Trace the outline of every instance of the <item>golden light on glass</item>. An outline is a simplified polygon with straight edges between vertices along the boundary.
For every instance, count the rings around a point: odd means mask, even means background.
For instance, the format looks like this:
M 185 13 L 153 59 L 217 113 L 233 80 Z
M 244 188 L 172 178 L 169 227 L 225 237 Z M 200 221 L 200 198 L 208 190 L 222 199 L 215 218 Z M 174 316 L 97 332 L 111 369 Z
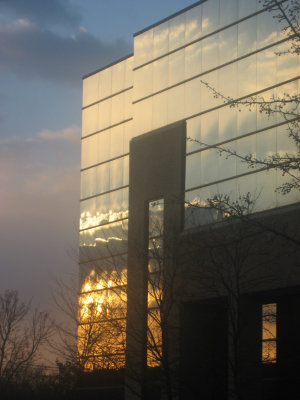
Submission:
M 277 359 L 277 303 L 272 303 L 270 304 L 266 304 L 262 305 L 262 363 L 276 363 Z

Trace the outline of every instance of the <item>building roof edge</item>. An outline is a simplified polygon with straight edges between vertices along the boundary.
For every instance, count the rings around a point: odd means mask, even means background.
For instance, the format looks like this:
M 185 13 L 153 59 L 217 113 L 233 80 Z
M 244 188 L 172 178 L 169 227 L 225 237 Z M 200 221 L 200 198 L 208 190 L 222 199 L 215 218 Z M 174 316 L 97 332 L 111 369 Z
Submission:
M 179 12 L 174 13 L 167 17 L 161 20 L 160 20 L 153 24 L 133 34 L 133 37 L 137 36 L 152 28 L 157 26 L 175 17 L 180 14 L 185 12 L 197 6 L 202 3 L 206 2 L 208 0 L 201 0 L 183 9 L 178 11 Z
M 82 79 L 85 79 L 95 74 L 112 66 L 127 59 L 128 58 L 132 57 L 134 54 L 133 52 L 121 58 L 114 61 L 109 64 L 94 71 L 83 76 Z

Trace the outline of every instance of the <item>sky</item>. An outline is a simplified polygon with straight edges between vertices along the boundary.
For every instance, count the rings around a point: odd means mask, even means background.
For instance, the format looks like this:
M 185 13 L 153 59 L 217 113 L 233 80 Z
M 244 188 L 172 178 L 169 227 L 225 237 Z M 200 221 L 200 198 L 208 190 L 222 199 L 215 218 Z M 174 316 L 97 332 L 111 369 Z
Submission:
M 77 262 L 80 174 L 80 147 L 82 76 L 91 72 L 132 52 L 134 33 L 194 3 L 193 0 L 0 0 L 0 293 L 7 289 L 18 290 L 22 299 L 27 300 L 32 298 L 33 303 L 49 310 L 53 307 L 52 295 L 56 280 L 67 280 L 77 272 Z

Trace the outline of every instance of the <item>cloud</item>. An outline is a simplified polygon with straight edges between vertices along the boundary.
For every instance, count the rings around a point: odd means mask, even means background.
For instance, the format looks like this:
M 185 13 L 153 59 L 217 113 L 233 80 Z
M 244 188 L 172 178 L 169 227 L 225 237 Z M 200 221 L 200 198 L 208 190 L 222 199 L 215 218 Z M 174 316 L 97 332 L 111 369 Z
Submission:
M 43 130 L 37 134 L 38 137 L 45 140 L 63 140 L 69 142 L 78 142 L 78 139 L 79 141 L 81 135 L 81 131 L 80 127 L 76 125 L 72 125 L 72 126 L 66 128 L 62 130 L 52 131 L 54 130 L 46 130 L 48 129 Z
M 84 75 L 128 54 L 132 51 L 132 44 L 121 39 L 109 41 L 100 40 L 88 33 L 83 29 L 79 29 L 77 34 L 72 37 L 65 37 L 49 30 L 43 29 L 27 20 L 22 19 L 14 22 L 8 25 L 0 25 L 0 71 L 7 73 L 12 73 L 23 78 L 40 78 L 55 81 L 64 81 L 79 86 L 80 84 L 80 78 Z
M 42 131 L 38 132 L 36 136 L 28 137 L 25 138 L 17 136 L 0 138 L 0 145 L 4 146 L 17 145 L 26 145 L 26 143 L 30 143 L 46 141 L 63 141 L 75 144 L 75 145 L 79 145 L 81 136 L 81 128 L 77 125 L 72 125 L 68 127 L 60 130 L 56 130 L 44 129 Z
M 77 26 L 81 20 L 81 17 L 78 9 L 67 0 L 53 0 L 49 1 L 33 0 L 0 0 L 0 10 L 8 13 L 19 18 L 24 18 L 34 22 L 35 23 L 40 23 L 44 26 L 49 25 Z
M 74 126 L 61 131 L 62 141 L 58 132 L 52 132 L 56 140 L 44 138 L 32 138 L 36 140 L 14 139 L 1 143 L 0 150 L 0 196 L 1 200 L 0 215 L 0 257 L 1 273 L 0 292 L 6 288 L 17 289 L 21 290 L 23 297 L 31 298 L 33 294 L 43 305 L 50 302 L 51 296 L 51 279 L 56 276 L 73 268 L 73 262 L 69 255 L 77 245 L 78 236 L 80 148 L 79 144 L 69 139 L 67 132 L 77 132 Z

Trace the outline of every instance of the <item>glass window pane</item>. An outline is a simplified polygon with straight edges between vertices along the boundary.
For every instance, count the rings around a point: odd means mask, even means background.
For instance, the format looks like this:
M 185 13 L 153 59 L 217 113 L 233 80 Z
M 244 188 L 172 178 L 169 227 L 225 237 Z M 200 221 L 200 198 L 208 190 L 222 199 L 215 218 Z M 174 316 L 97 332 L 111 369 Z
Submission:
M 240 107 L 237 116 L 237 133 L 238 135 L 242 135 L 248 133 L 253 132 L 257 130 L 257 113 L 256 106 L 250 108 L 246 106 L 242 107 Z
M 125 123 L 124 124 L 124 153 L 128 153 L 129 151 L 130 140 L 134 137 L 133 125 L 133 121 L 129 121 Z
M 274 85 L 277 83 L 277 74 L 276 65 L 278 56 L 275 54 L 276 48 L 271 48 L 261 52 L 257 54 L 257 91 Z
M 99 85 L 99 98 L 102 99 L 111 95 L 112 93 L 112 84 L 111 79 L 112 81 L 111 74 L 111 68 L 106 68 L 100 72 Z
M 149 64 L 135 71 L 134 72 L 134 99 L 136 100 L 147 96 L 152 93 L 153 87 L 153 64 Z
M 134 63 L 135 67 L 145 63 L 153 58 L 153 29 L 150 29 L 141 34 L 134 37 Z
M 234 22 L 238 19 L 237 10 L 238 12 L 238 0 L 228 0 L 224 1 L 220 0 L 220 27 L 228 25 Z
M 224 195 L 229 196 L 231 202 L 235 202 L 237 197 L 236 186 L 236 179 L 232 179 L 227 181 L 219 183 L 215 186 L 217 186 L 217 194 L 224 196 Z
M 125 62 L 125 82 L 124 87 L 127 88 L 132 86 L 133 84 L 133 70 L 132 72 L 133 66 L 133 57 L 129 57 Z
M 169 22 L 169 51 L 173 50 L 183 45 L 184 45 L 185 37 L 185 14 L 183 13 L 172 19 Z
M 205 2 L 204 2 L 202 6 L 202 31 L 203 35 L 209 34 L 210 33 L 219 28 L 219 0 L 210 0 Z
M 201 151 L 200 153 L 196 153 L 188 156 L 186 158 L 186 189 L 188 189 L 199 185 L 202 184 L 201 179 Z
M 95 225 L 99 225 L 104 224 L 110 222 L 110 193 L 108 193 L 103 195 L 96 197 L 96 218 L 98 223 Z
M 194 44 L 185 48 L 185 78 L 189 78 L 194 76 L 202 72 L 202 42 L 198 42 Z
M 123 186 L 123 157 L 118 159 L 117 159 L 110 162 L 110 189 L 118 188 L 119 187 Z
M 265 363 L 274 363 L 276 362 L 276 358 L 277 348 L 276 341 L 263 341 L 262 346 L 262 362 Z
M 124 86 L 125 80 L 125 61 L 112 65 L 114 66 L 111 67 L 112 73 L 112 92 L 113 94 L 118 92 L 124 89 L 125 85 Z
M 238 109 L 234 107 L 235 108 L 231 108 L 227 106 L 219 109 L 219 140 L 220 142 L 226 140 L 236 137 L 237 133 L 237 119 Z
M 219 44 L 217 39 L 215 35 L 206 38 L 202 40 L 202 67 L 203 71 L 207 71 L 219 65 Z
M 220 32 L 219 35 L 219 64 L 223 64 L 237 58 L 237 25 L 236 25 Z M 235 76 L 232 80 L 232 84 L 235 80 L 236 82 Z M 225 2 L 221 2 L 221 4 L 223 3 Z
M 219 110 L 216 110 L 205 114 L 201 116 L 201 140 L 202 144 L 211 145 L 212 145 L 218 142 L 219 135 L 218 131 L 219 127 Z
M 184 85 L 180 85 L 168 90 L 168 114 L 167 112 L 168 118 L 168 124 L 179 120 L 183 118 L 184 116 Z
M 99 163 L 107 160 L 110 158 L 110 143 L 111 139 L 110 130 L 106 130 L 106 131 L 101 132 L 97 135 L 98 137 L 98 161 Z
M 167 99 L 168 97 L 167 92 L 163 92 L 153 97 L 153 129 L 156 129 L 163 126 L 167 125 L 167 107 L 168 109 Z
M 124 120 L 124 93 L 121 93 L 121 94 L 114 96 L 111 99 L 112 103 L 111 108 L 112 106 L 111 117 L 111 125 L 113 125 L 120 122 Z
M 202 185 L 216 181 L 219 179 L 218 174 L 218 165 L 219 157 L 220 157 L 217 150 L 215 149 L 209 149 L 201 152 L 201 183 Z
M 201 101 L 200 97 L 201 89 L 201 83 L 199 77 L 197 80 L 197 78 L 184 84 L 185 88 L 185 112 L 184 116 L 187 117 L 200 112 L 201 110 Z
M 258 174 L 254 173 L 238 178 L 237 179 L 237 197 L 239 197 L 247 194 L 248 192 L 251 193 L 252 199 L 256 199 L 258 197 L 257 182 L 257 175 Z
M 277 352 L 277 303 L 272 303 L 270 304 L 263 304 L 262 307 L 262 360 L 264 363 L 269 362 L 273 363 L 276 362 Z
M 83 137 L 99 130 L 99 114 L 98 110 L 99 108 L 99 104 L 98 104 L 91 106 L 83 110 L 82 111 L 82 135 Z
M 123 189 L 119 190 L 95 197 L 91 199 L 83 201 L 80 204 L 81 215 L 80 220 L 80 229 L 86 229 L 90 227 L 96 226 L 128 217 L 128 187 Z
M 263 111 L 261 113 L 258 105 L 257 116 L 257 129 L 261 129 L 266 128 L 273 125 L 277 123 L 277 117 L 279 117 L 279 113 L 271 113 L 269 114 Z M 272 89 L 260 95 L 258 98 L 259 101 L 264 101 L 269 102 L 267 101 L 272 101 L 272 99 L 276 97 L 276 89 Z
M 187 120 L 186 125 L 186 134 L 187 138 L 186 149 L 187 153 L 197 150 L 199 150 L 202 146 L 200 145 L 201 137 L 201 116 L 199 116 L 194 118 Z
M 269 130 L 262 132 L 257 133 L 256 138 L 257 136 L 257 159 L 262 160 L 264 160 L 269 158 L 276 153 L 276 128 L 274 128 Z M 260 167 L 259 164 L 258 167 Z
M 110 129 L 111 134 L 110 151 L 110 157 L 111 159 L 121 155 L 124 153 L 124 126 L 125 125 L 121 124 L 119 125 L 114 127 Z
M 94 194 L 98 194 L 110 190 L 110 163 L 106 163 L 96 167 L 96 189 Z
M 239 19 L 249 15 L 256 12 L 256 1 L 242 0 L 238 0 L 238 5 Z
M 126 120 L 130 118 L 132 118 L 133 114 L 132 103 L 133 91 L 132 89 L 125 92 L 124 93 L 124 120 Z
M 96 168 L 92 168 L 81 172 L 81 198 L 84 198 L 92 196 L 96 193 L 97 189 Z
M 99 103 L 99 109 L 98 122 L 99 130 L 109 127 L 112 123 L 111 121 L 111 117 L 112 109 L 111 111 L 112 103 L 112 98 L 108 99 Z
M 202 7 L 203 6 L 199 5 L 198 6 L 191 9 L 186 12 L 186 19 L 185 38 L 185 42 L 188 43 L 200 37 L 202 32 L 201 33 L 202 27 Z
M 91 261 L 87 263 L 79 265 L 80 279 L 80 291 L 83 292 L 100 289 L 97 285 L 100 280 L 104 277 L 104 281 L 102 285 L 103 288 L 110 287 L 114 287 L 119 285 L 123 285 L 127 283 L 127 274 L 126 270 L 127 264 L 127 254 L 123 254 L 125 255 L 120 255 L 103 259 Z M 109 279 L 113 281 L 113 285 L 109 285 L 108 283 Z
M 222 98 L 223 102 L 226 102 L 231 99 L 235 99 L 237 96 L 238 87 L 237 86 L 237 63 L 233 63 L 224 67 L 219 70 L 219 91 L 222 96 L 224 96 L 224 98 Z
M 168 57 L 165 57 L 158 60 L 153 63 L 153 91 L 154 93 L 158 91 L 167 87 L 168 85 Z
M 248 94 L 256 92 L 257 87 L 256 80 L 257 77 L 256 72 L 256 55 L 253 55 L 238 61 L 238 97 L 246 96 Z
M 153 98 L 151 97 L 147 99 L 146 99 L 135 104 L 134 105 L 133 109 L 134 115 L 133 122 L 134 120 L 134 132 L 135 136 L 139 135 L 141 134 L 152 130 L 152 104 Z
M 249 19 L 238 24 L 238 55 L 239 57 L 256 50 L 256 16 Z M 250 2 L 248 1 L 248 3 L 252 3 Z
M 277 19 L 273 19 L 274 13 L 272 12 L 266 11 L 262 13 L 257 15 L 257 49 L 262 48 L 268 45 L 277 41 Z
M 154 27 L 154 31 L 153 36 L 154 34 L 153 53 L 153 58 L 155 58 L 167 53 L 168 52 L 169 32 L 169 26 L 168 22 L 166 22 L 162 24 L 157 25 L 159 26 Z
M 219 90 L 218 77 L 218 71 L 214 71 L 200 78 L 203 82 L 201 86 L 201 97 L 202 111 L 218 106 L 218 105 L 223 103 L 222 99 L 220 97 L 216 98 L 215 95 L 214 90 Z
M 94 257 L 96 255 L 98 256 L 94 258 L 99 258 L 103 257 L 112 256 L 112 254 L 117 254 L 126 253 L 127 249 L 127 241 L 128 223 L 127 219 L 122 221 L 112 223 L 95 228 L 90 229 L 86 230 L 80 232 L 80 245 L 83 247 L 96 247 L 93 252 Z
M 97 164 L 98 160 L 98 135 L 93 135 L 82 140 L 81 151 L 81 168 L 85 168 L 89 166 Z
M 164 220 L 164 200 L 162 199 L 161 199 L 149 202 L 149 231 L 148 233 L 149 237 L 161 236 L 163 234 Z
M 111 222 L 120 219 L 127 218 L 128 216 L 128 204 L 125 203 L 124 198 L 124 190 L 128 192 L 128 188 L 120 190 L 114 191 L 110 193 L 110 200 L 109 221 Z M 126 198 L 127 200 L 127 195 Z
M 243 158 L 251 154 L 255 157 L 256 155 L 256 134 L 253 134 L 253 135 L 240 139 L 236 141 L 236 148 L 237 154 Z M 237 174 L 241 174 L 249 172 L 253 169 L 249 168 L 249 164 L 241 159 L 240 158 L 236 158 L 237 172 Z
M 257 200 L 255 206 L 256 211 L 266 210 L 272 208 L 276 207 L 276 195 L 275 191 L 276 187 L 276 171 L 273 169 L 268 171 L 264 171 L 257 173 L 257 187 L 256 191 L 257 195 Z
M 88 77 L 83 80 L 83 99 L 82 103 L 83 107 L 84 107 L 95 102 L 100 98 L 98 98 L 98 94 L 99 88 L 98 90 L 99 82 L 99 73 L 95 74 Z
M 266 339 L 276 339 L 277 333 L 276 320 L 277 322 L 277 305 L 276 303 L 273 303 L 269 304 L 263 304 L 262 307 L 262 336 L 263 340 Z
M 186 193 L 185 202 L 186 200 L 185 213 L 185 229 L 201 225 L 208 224 L 220 220 L 222 217 L 218 211 L 214 209 L 208 208 L 208 204 L 207 199 L 213 198 L 218 192 L 217 185 L 213 185 L 191 191 Z
M 218 177 L 219 180 L 228 178 L 232 177 L 236 175 L 236 166 L 237 158 L 234 156 L 228 156 L 228 153 L 222 153 L 222 155 L 215 155 L 218 156 L 218 160 L 216 160 L 216 164 L 218 162 L 219 166 Z M 234 152 L 236 148 L 236 143 L 235 141 L 224 145 L 223 147 L 225 148 L 229 148 L 230 152 Z
M 298 60 L 299 56 L 295 54 L 291 54 L 289 51 L 292 43 L 292 41 L 288 41 L 276 47 L 278 48 L 275 50 L 279 53 L 284 53 L 280 56 L 276 56 L 277 66 L 277 82 L 279 83 L 297 76 L 298 72 L 297 70 L 298 66 Z
M 184 49 L 181 50 L 176 52 L 170 55 L 169 56 L 169 86 L 171 86 L 177 83 L 182 81 L 184 78 L 184 58 L 185 52 L 184 54 Z
M 97 201 L 96 198 L 92 198 L 94 199 L 91 199 L 80 202 L 80 222 L 79 229 L 86 229 L 86 228 L 98 225 L 96 217 L 96 205 Z

